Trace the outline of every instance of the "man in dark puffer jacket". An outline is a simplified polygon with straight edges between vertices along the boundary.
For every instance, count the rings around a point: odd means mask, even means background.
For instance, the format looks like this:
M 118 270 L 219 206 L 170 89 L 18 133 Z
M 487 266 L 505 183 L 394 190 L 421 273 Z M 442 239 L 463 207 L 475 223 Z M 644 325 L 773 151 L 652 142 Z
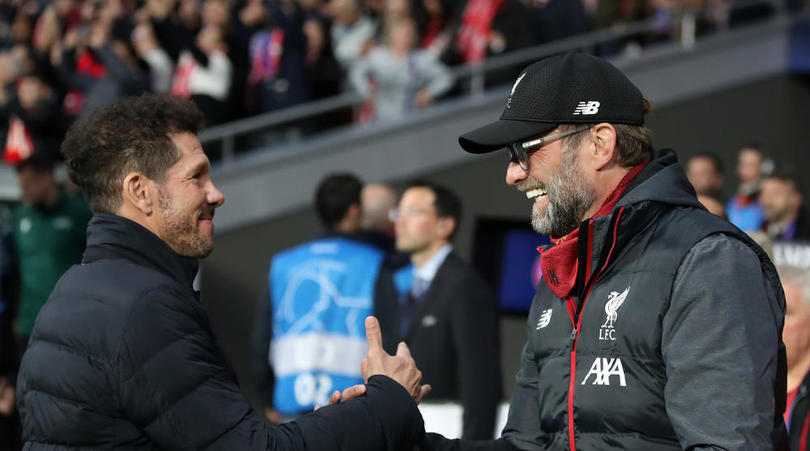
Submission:
M 26 449 L 75 449 L 346 450 L 411 449 L 413 442 L 425 432 L 415 402 L 422 396 L 421 375 L 404 347 L 393 357 L 382 352 L 378 324 L 373 318 L 366 321 L 369 338 L 367 385 L 344 395 L 344 404 L 326 407 L 283 426 L 271 427 L 252 409 L 239 390 L 235 376 L 215 338 L 193 282 L 198 268 L 197 259 L 208 255 L 212 249 L 213 213 L 225 199 L 209 179 L 209 163 L 196 137 L 202 117 L 192 104 L 172 97 L 150 95 L 121 101 L 100 110 L 71 128 L 62 147 L 71 179 L 81 188 L 95 214 L 88 227 L 88 243 L 82 264 L 69 269 L 58 283 L 38 317 L 18 377 L 18 395 Z

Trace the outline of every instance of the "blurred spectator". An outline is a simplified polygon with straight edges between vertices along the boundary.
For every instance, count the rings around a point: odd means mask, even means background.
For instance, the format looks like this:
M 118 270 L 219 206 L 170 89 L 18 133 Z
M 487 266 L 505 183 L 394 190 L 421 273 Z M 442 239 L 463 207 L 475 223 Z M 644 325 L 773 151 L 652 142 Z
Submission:
M 356 62 L 351 69 L 350 78 L 353 87 L 366 98 L 370 108 L 369 117 L 388 120 L 398 118 L 412 109 L 426 107 L 452 87 L 453 79 L 448 69 L 431 53 L 423 50 L 415 49 L 416 29 L 413 21 L 408 18 L 387 24 L 387 45 L 373 48 L 366 57 Z
M 257 112 L 267 112 L 302 103 L 310 99 L 306 82 L 307 39 L 303 28 L 304 12 L 298 3 L 292 1 L 284 9 L 272 2 L 265 2 L 264 6 L 268 15 L 271 19 L 268 27 L 255 33 L 250 41 L 250 62 L 251 66 L 248 84 L 249 98 L 255 98 L 258 103 L 255 107 Z
M 138 94 L 149 89 L 149 74 L 139 64 L 134 48 L 129 40 L 131 28 L 130 18 L 125 14 L 121 0 L 108 0 L 104 1 L 86 1 L 82 8 L 82 23 L 67 31 L 63 40 L 59 43 L 54 44 L 51 59 L 53 65 L 59 69 L 61 81 L 67 91 L 64 103 L 65 111 L 71 116 L 85 115 L 94 109 L 112 102 L 122 96 Z
M 786 348 L 788 372 L 787 377 L 787 406 L 784 416 L 789 435 L 790 450 L 807 451 L 810 431 L 810 269 L 788 265 L 781 265 L 777 268 L 783 286 L 787 308 L 782 336 Z
M 16 327 L 23 347 L 27 342 L 38 312 L 47 299 L 57 280 L 71 265 L 80 263 L 86 242 L 85 231 L 91 216 L 89 208 L 81 198 L 68 193 L 55 183 L 53 162 L 48 155 L 36 152 L 27 159 L 19 163 L 16 168 L 23 203 L 13 211 L 13 239 L 21 280 L 21 288 Z
M 136 30 L 138 51 L 142 58 L 148 62 L 152 75 L 152 87 L 165 91 L 167 80 L 170 87 L 168 91 L 182 98 L 192 99 L 205 116 L 207 124 L 212 125 L 225 121 L 228 117 L 228 98 L 231 84 L 232 66 L 227 54 L 227 47 L 220 24 L 207 24 L 196 35 L 195 45 L 180 52 L 176 67 L 172 63 L 170 56 L 157 44 L 148 25 L 140 25 Z
M 450 25 L 450 20 L 455 12 L 451 10 L 453 4 L 451 0 L 417 0 L 414 7 L 413 16 L 416 22 L 419 33 L 420 41 L 419 46 L 424 49 L 428 50 L 437 55 L 441 55 L 445 53 L 453 38 L 453 29 Z
M 738 154 L 737 175 L 739 183 L 736 193 L 729 201 L 726 206 L 726 211 L 729 221 L 741 229 L 746 231 L 759 230 L 764 220 L 764 215 L 759 200 L 759 192 L 763 168 L 764 154 L 756 145 L 742 147 Z
M 575 0 L 239 0 L 66 0 L 45 1 L 21 0 L 0 4 L 0 131 L 8 152 L 22 158 L 36 150 L 54 149 L 70 121 L 123 95 L 137 94 L 143 91 L 170 92 L 193 99 L 205 113 L 208 125 L 332 96 L 350 87 L 346 73 L 384 37 L 393 22 L 414 19 L 417 31 L 413 46 L 437 54 L 446 65 L 476 64 L 492 56 L 570 36 L 595 28 L 621 26 L 643 18 L 654 18 L 657 28 L 651 35 L 637 36 L 600 46 L 601 51 L 609 53 L 652 42 L 677 38 L 677 14 L 685 10 L 694 11 L 699 34 L 704 30 L 721 29 L 743 16 L 728 17 L 731 0 L 625 0 L 621 1 Z M 296 131 L 307 133 L 344 124 L 352 119 L 348 108 L 294 124 Z M 510 82 L 523 66 L 489 70 L 483 80 L 486 87 Z M 745 8 L 745 17 L 772 13 L 772 8 Z M 300 134 L 280 130 L 282 136 Z M 330 18 L 331 24 L 320 17 L 322 13 Z
M 396 245 L 398 250 L 408 253 L 415 268 L 409 293 L 400 300 L 397 321 L 399 337 L 405 340 L 418 366 L 423 373 L 423 381 L 432 385 L 431 400 L 460 402 L 463 409 L 463 439 L 493 439 L 495 415 L 501 392 L 501 381 L 498 322 L 495 297 L 482 278 L 455 254 L 450 243 L 460 222 L 462 206 L 457 196 L 444 187 L 423 183 L 417 183 L 405 190 L 395 214 Z
M 443 58 L 448 65 L 481 63 L 487 56 L 496 55 L 531 46 L 535 44 L 530 22 L 530 15 L 526 7 L 518 0 L 469 0 L 461 13 L 458 30 L 453 44 Z M 485 83 L 490 86 L 503 84 L 513 79 L 525 65 L 521 65 L 488 72 Z
M 342 68 L 335 58 L 332 48 L 331 37 L 328 31 L 326 20 L 318 14 L 311 14 L 304 23 L 303 28 L 307 43 L 305 63 L 309 94 L 312 99 L 320 99 L 338 95 L 345 75 Z
M 716 199 L 720 198 L 722 194 L 723 182 L 723 167 L 721 158 L 713 153 L 706 152 L 695 155 L 687 161 L 686 174 L 690 182 L 698 195 L 710 196 Z
M 327 6 L 328 13 L 333 21 L 331 31 L 332 43 L 334 50 L 334 55 L 345 69 L 350 69 L 356 61 L 366 54 L 374 44 L 374 37 L 376 26 L 375 21 L 361 12 L 358 0 L 330 0 Z
M 334 56 L 332 43 L 327 20 L 321 14 L 311 13 L 303 24 L 303 30 L 306 37 L 305 76 L 309 98 L 315 100 L 331 97 L 340 94 L 346 77 L 343 68 Z M 351 108 L 342 109 L 320 115 L 303 124 L 305 132 L 323 130 L 351 123 L 353 113 Z
M 535 35 L 535 43 L 542 44 L 584 33 L 590 30 L 590 24 L 582 1 L 558 0 L 534 0 L 530 7 L 532 27 Z
M 17 83 L 0 90 L 0 120 L 4 120 L 6 126 L 5 141 L 3 156 L 4 162 L 13 164 L 27 157 L 36 150 L 43 153 L 49 153 L 55 157 L 62 134 L 59 97 L 42 73 L 35 72 L 30 74 L 22 75 Z
M 723 204 L 715 198 L 711 196 L 702 194 L 698 194 L 697 197 L 699 202 L 711 213 L 720 217 L 727 218 Z
M 763 230 L 773 241 L 810 241 L 810 223 L 803 205 L 803 197 L 796 178 L 786 173 L 774 173 L 761 181 L 760 203 L 765 215 L 765 221 L 763 225 Z
M 357 240 L 357 234 L 360 228 L 362 183 L 354 176 L 347 174 L 334 174 L 323 179 L 316 190 L 315 209 L 326 230 L 322 237 L 276 254 L 272 259 L 268 280 L 268 296 L 260 305 L 254 330 L 253 368 L 261 392 L 266 417 L 273 423 L 311 411 L 315 405 L 327 405 L 332 391 L 363 383 L 360 371 L 361 360 L 366 356 L 367 346 L 364 336 L 364 319 L 374 311 L 374 300 L 383 296 L 378 290 L 391 289 L 391 284 L 381 282 L 387 273 L 383 272 L 384 251 Z
M 645 2 L 641 0 L 625 0 L 621 1 L 598 1 L 593 20 L 595 29 L 618 28 L 624 25 L 644 19 L 646 17 Z M 615 40 L 602 43 L 597 46 L 597 54 L 607 56 L 625 52 L 630 48 L 639 46 L 639 36 L 635 36 Z
M 207 0 L 200 2 L 193 0 L 148 0 L 140 12 L 139 21 L 132 34 L 132 41 L 140 56 L 149 66 L 152 77 L 152 89 L 161 92 L 170 92 L 181 97 L 192 99 L 205 116 L 207 124 L 212 125 L 232 119 L 231 97 L 234 74 L 233 64 L 229 55 L 231 43 L 236 48 L 235 53 L 242 56 L 240 62 L 247 59 L 239 41 L 228 32 L 230 27 L 228 3 L 222 0 Z

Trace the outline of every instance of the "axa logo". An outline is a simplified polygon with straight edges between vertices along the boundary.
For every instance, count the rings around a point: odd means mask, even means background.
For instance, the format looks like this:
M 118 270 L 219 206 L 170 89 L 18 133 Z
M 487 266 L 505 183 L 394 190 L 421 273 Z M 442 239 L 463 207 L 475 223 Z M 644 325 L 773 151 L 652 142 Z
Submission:
M 580 385 L 586 385 L 593 375 L 591 385 L 611 386 L 611 377 L 617 376 L 620 387 L 626 387 L 626 378 L 621 359 L 619 358 L 606 358 L 596 357 L 589 371 Z
M 629 292 L 629 287 L 621 293 L 615 291 L 611 292 L 605 305 L 605 309 L 606 317 L 605 321 L 601 327 L 599 333 L 599 340 L 615 340 L 615 333 L 614 324 L 618 317 L 618 311 L 624 302 Z
M 552 315 L 552 309 L 545 309 L 541 314 L 538 321 L 536 329 L 537 330 L 544 328 L 549 325 Z
M 512 88 L 508 99 L 507 100 L 506 108 L 510 108 L 511 106 L 511 101 L 517 87 L 522 80 L 526 75 L 526 73 L 522 73 L 517 79 L 514 84 Z
M 579 102 L 572 115 L 593 115 L 598 113 L 600 105 L 600 102 L 596 101 L 583 101 Z

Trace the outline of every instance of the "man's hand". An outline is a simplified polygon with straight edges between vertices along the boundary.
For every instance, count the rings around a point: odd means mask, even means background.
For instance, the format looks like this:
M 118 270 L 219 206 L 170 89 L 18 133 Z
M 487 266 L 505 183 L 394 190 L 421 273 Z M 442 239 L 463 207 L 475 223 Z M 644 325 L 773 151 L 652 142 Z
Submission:
M 16 397 L 15 394 L 15 388 L 9 384 L 7 379 L 4 377 L 0 377 L 0 416 L 7 416 L 13 413 L 15 406 Z
M 342 393 L 336 389 L 330 396 L 329 405 L 337 404 L 342 401 L 348 401 L 352 399 L 356 398 L 365 394 L 366 390 L 366 386 L 362 384 L 358 384 L 345 389 Z M 316 411 L 323 406 L 316 405 L 314 409 Z
M 417 403 L 431 390 L 429 385 L 420 385 L 422 376 L 421 372 L 416 366 L 407 346 L 404 342 L 400 342 L 395 356 L 388 355 L 383 349 L 381 332 L 378 320 L 372 316 L 368 316 L 365 321 L 366 333 L 368 345 L 368 356 L 361 364 L 363 378 L 367 382 L 370 377 L 376 375 L 384 375 L 393 379 L 405 388 Z
M 413 101 L 413 106 L 417 108 L 423 108 L 429 106 L 433 101 L 433 95 L 425 88 L 421 88 L 416 94 Z
M 277 425 L 283 423 L 283 418 L 281 414 L 272 408 L 265 408 L 264 413 L 267 420 L 271 423 Z

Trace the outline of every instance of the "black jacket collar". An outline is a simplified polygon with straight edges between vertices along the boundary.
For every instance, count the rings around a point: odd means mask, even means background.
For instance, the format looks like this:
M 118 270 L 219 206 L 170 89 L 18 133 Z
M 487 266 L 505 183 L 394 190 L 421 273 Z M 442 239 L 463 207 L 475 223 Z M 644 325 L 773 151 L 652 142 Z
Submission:
M 632 181 L 614 209 L 625 207 L 644 201 L 653 201 L 671 205 L 686 206 L 705 209 L 698 201 L 694 190 L 678 162 L 675 152 L 670 149 L 663 149 L 656 152 L 653 159 L 647 165 Z
M 198 270 L 199 264 L 196 258 L 186 257 L 177 254 L 160 238 L 144 227 L 130 220 L 120 216 L 104 213 L 96 213 L 87 226 L 87 247 L 82 261 L 84 265 L 98 260 L 112 258 L 123 258 L 131 260 L 143 265 L 152 267 L 167 274 L 185 286 L 191 286 Z

